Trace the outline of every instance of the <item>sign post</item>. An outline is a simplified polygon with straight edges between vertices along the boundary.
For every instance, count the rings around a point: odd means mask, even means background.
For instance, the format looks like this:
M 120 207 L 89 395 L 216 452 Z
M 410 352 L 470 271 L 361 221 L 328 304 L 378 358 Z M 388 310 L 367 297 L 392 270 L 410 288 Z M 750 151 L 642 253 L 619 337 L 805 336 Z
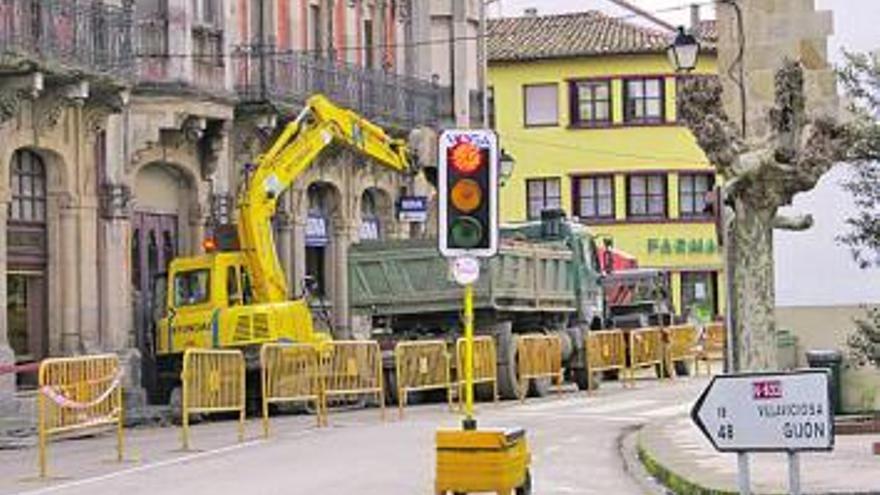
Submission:
M 833 419 L 827 370 L 811 369 L 785 373 L 750 373 L 715 376 L 697 401 L 691 412 L 691 418 L 719 452 L 736 452 L 738 456 L 738 486 L 741 494 L 750 494 L 748 452 L 784 452 L 788 454 L 789 472 L 789 493 L 800 495 L 799 451 L 832 451 L 834 442 Z
M 473 347 L 474 325 L 473 294 L 473 285 L 479 278 L 479 262 L 476 257 L 464 256 L 453 259 L 452 264 L 453 276 L 457 283 L 464 286 L 464 321 L 465 347 L 465 417 L 463 424 L 465 429 L 471 430 L 476 428 L 476 423 L 473 414 Z

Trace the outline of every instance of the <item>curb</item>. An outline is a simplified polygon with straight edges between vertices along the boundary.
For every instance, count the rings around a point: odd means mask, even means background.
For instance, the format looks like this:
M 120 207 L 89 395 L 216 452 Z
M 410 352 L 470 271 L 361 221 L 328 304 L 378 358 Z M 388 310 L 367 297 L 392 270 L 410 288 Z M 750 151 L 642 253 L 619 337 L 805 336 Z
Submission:
M 739 492 L 714 489 L 704 487 L 677 474 L 667 468 L 661 464 L 644 448 L 641 438 L 641 432 L 639 432 L 639 437 L 636 444 L 637 456 L 648 473 L 652 476 L 662 485 L 676 495 L 738 495 Z
M 654 479 L 671 493 L 677 495 L 739 495 L 738 491 L 710 488 L 700 485 L 674 472 L 660 463 L 644 446 L 641 437 L 642 430 L 640 428 L 635 446 L 636 453 L 644 468 Z M 872 490 L 870 491 L 858 491 L 808 492 L 812 495 L 880 495 L 880 491 Z

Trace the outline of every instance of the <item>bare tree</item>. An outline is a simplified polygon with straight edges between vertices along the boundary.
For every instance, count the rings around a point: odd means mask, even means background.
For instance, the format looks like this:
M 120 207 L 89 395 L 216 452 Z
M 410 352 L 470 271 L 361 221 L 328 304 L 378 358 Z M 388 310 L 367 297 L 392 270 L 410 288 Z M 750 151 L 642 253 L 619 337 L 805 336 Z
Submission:
M 756 143 L 746 143 L 723 110 L 721 85 L 716 78 L 696 78 L 687 82 L 683 95 L 681 117 L 694 134 L 699 145 L 724 179 L 723 194 L 730 218 L 728 228 L 736 246 L 734 257 L 734 296 L 737 301 L 734 332 L 741 370 L 776 369 L 774 266 L 773 249 L 773 228 L 803 230 L 812 226 L 812 216 L 803 216 L 794 218 L 780 217 L 777 209 L 789 204 L 797 193 L 811 190 L 822 176 L 836 162 L 841 160 L 849 139 L 847 130 L 830 118 L 822 117 L 811 118 L 807 115 L 803 68 L 800 63 L 786 60 L 775 76 L 775 104 L 768 115 L 771 131 L 766 140 Z

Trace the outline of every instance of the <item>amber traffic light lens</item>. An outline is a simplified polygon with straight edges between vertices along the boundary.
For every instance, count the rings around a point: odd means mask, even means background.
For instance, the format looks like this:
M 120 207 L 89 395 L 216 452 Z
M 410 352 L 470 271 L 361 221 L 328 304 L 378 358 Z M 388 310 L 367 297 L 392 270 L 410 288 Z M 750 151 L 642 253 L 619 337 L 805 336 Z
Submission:
M 471 174 L 478 170 L 483 164 L 483 154 L 479 148 L 473 144 L 468 142 L 463 142 L 454 146 L 450 151 L 450 161 L 453 168 L 458 172 L 462 174 Z
M 464 179 L 457 182 L 452 189 L 450 198 L 453 205 L 456 209 L 463 213 L 469 213 L 475 210 L 479 207 L 482 200 L 482 191 L 477 182 L 471 179 Z
M 477 247 L 481 242 L 483 235 L 483 229 L 479 221 L 471 217 L 464 217 L 455 218 L 450 227 L 450 237 L 451 245 L 456 248 L 469 249 Z

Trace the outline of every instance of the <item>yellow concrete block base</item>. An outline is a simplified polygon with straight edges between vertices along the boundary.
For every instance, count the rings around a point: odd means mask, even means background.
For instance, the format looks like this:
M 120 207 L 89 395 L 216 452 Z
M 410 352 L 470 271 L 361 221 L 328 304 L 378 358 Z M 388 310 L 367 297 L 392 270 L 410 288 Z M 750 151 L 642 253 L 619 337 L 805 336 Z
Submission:
M 436 494 L 457 493 L 492 493 L 509 495 L 519 488 L 518 493 L 529 493 L 530 481 L 528 471 L 530 457 L 523 429 L 471 430 L 473 431 L 445 429 L 436 431 Z

